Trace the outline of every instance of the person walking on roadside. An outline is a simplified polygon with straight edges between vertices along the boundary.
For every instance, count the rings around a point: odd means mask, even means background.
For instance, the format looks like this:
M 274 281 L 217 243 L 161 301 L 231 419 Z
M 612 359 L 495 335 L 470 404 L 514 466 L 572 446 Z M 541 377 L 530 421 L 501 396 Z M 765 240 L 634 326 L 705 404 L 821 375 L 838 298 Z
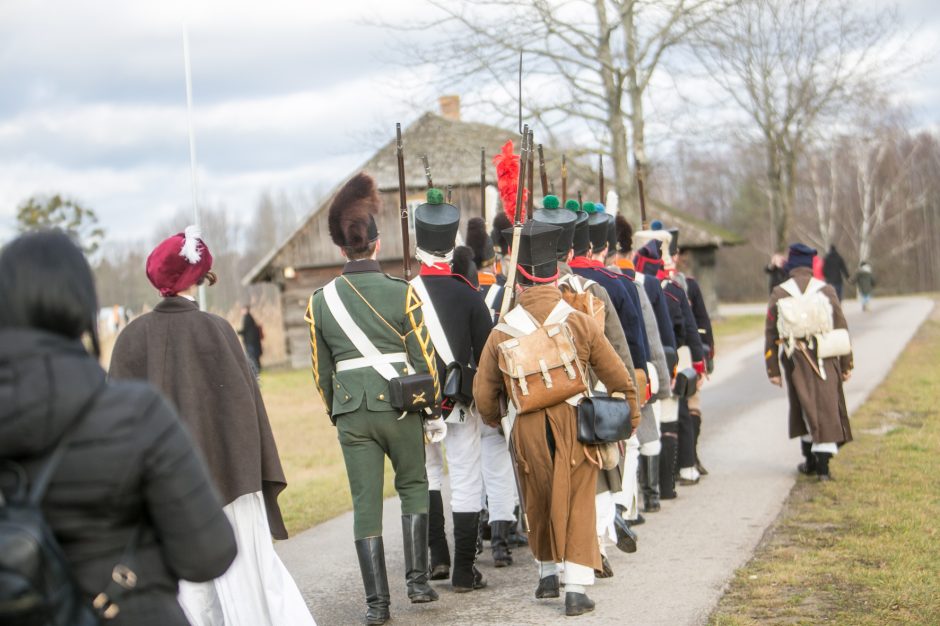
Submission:
M 439 599 L 428 581 L 428 483 L 425 467 L 425 441 L 441 441 L 448 431 L 439 415 L 440 385 L 433 346 L 422 316 L 421 302 L 414 287 L 403 280 L 384 274 L 376 258 L 382 244 L 375 217 L 382 206 L 373 178 L 364 173 L 358 173 L 337 192 L 329 208 L 328 222 L 330 238 L 347 260 L 341 275 L 313 294 L 308 303 L 306 319 L 310 327 L 313 376 L 328 415 L 337 429 L 352 494 L 355 544 L 366 597 L 365 624 L 383 624 L 390 619 L 390 596 L 385 561 L 382 520 L 385 457 L 390 457 L 395 474 L 395 486 L 401 502 L 407 595 L 412 603 L 429 603 Z M 431 389 L 414 387 L 412 372 L 430 380 Z M 407 402 L 399 408 L 393 407 L 393 383 Z
M 256 376 L 260 375 L 261 369 L 260 359 L 263 353 L 262 343 L 263 337 L 263 331 L 261 326 L 257 322 L 251 313 L 250 306 L 247 305 L 242 308 L 242 324 L 239 334 L 242 338 L 245 348 L 245 350 Z
M 867 311 L 869 308 L 874 287 L 876 283 L 871 264 L 867 261 L 862 261 L 857 271 L 851 280 L 857 287 L 859 294 L 863 311 Z
M 177 409 L 205 457 L 215 485 L 221 494 L 225 512 L 235 529 L 240 554 L 226 574 L 206 584 L 181 583 L 180 600 L 189 620 L 196 626 L 277 626 L 281 624 L 311 626 L 315 623 L 295 583 L 275 551 L 271 539 L 287 539 L 287 532 L 277 499 L 286 481 L 269 421 L 255 376 L 233 326 L 224 318 L 201 311 L 195 299 L 198 285 L 217 281 L 212 269 L 213 257 L 197 228 L 189 225 L 184 232 L 168 237 L 153 250 L 146 262 L 147 277 L 163 298 L 151 312 L 138 317 L 119 334 L 113 350 L 109 373 L 110 378 L 146 380 L 162 391 Z
M 179 580 L 206 581 L 223 575 L 236 557 L 235 536 L 200 455 L 172 407 L 148 383 L 107 380 L 98 362 L 97 301 L 91 269 L 78 247 L 63 232 L 47 231 L 20 236 L 0 251 L 0 411 L 0 521 L 7 507 L 20 504 L 8 470 L 20 467 L 62 552 L 80 596 L 78 609 L 90 614 L 96 597 L 98 611 L 112 617 L 105 622 L 117 626 L 185 626 L 189 623 L 176 597 Z M 111 576 L 126 566 L 123 587 Z M 68 625 L 88 623 L 72 613 Z M 6 604 L 2 614 L 9 619 L 16 608 Z M 8 566 L 14 555 L 5 552 L 0 559 Z M 6 584 L 13 580 L 6 569 L 2 578 Z M 46 470 L 48 481 L 43 487 L 41 477 Z M 87 338 L 91 353 L 81 343 Z M 45 618 L 27 623 L 48 623 Z
M 849 273 L 845 262 L 833 244 L 830 248 L 823 261 L 823 275 L 826 282 L 832 286 L 835 291 L 840 302 L 843 297 L 843 280 L 849 278 Z
M 773 254 L 769 263 L 765 266 L 764 271 L 768 277 L 768 293 L 772 293 L 774 288 L 788 278 L 787 272 L 783 269 L 786 262 L 786 256 L 782 254 L 776 253 Z
M 829 463 L 841 445 L 853 440 L 842 386 L 851 376 L 853 361 L 846 322 L 835 289 L 812 276 L 812 265 L 817 251 L 801 243 L 790 245 L 787 266 L 790 278 L 775 289 L 769 301 L 765 331 L 765 351 L 766 371 L 771 384 L 782 386 L 785 378 L 789 402 L 789 433 L 791 438 L 800 437 L 804 461 L 798 468 L 801 473 L 817 475 L 820 481 L 831 480 Z

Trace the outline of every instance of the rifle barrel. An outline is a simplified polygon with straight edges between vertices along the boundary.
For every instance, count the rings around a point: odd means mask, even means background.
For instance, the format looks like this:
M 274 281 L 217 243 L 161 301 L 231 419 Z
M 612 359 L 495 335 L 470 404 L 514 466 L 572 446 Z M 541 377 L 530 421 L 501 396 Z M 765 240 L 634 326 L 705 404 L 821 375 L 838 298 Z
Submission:
M 527 184 L 528 192 L 527 211 L 527 219 L 531 219 L 533 214 L 534 206 L 534 131 L 530 130 L 529 132 L 527 148 Z
M 603 155 L 599 155 L 599 201 L 606 204 L 605 187 L 604 168 Z
M 568 172 L 567 169 L 566 156 L 562 153 L 561 177 L 562 181 L 562 204 L 566 203 L 568 198 L 567 187 Z
M 407 203 L 403 149 L 401 131 L 401 124 L 397 122 L 396 127 L 397 149 L 397 159 L 399 183 L 400 218 L 402 237 L 403 271 L 406 280 L 410 280 L 411 276 L 409 222 L 409 213 Z
M 424 166 L 426 179 L 427 183 L 427 189 L 434 187 L 430 168 L 428 155 L 424 154 L 422 157 L 422 161 Z
M 486 221 L 486 170 L 485 151 L 485 147 L 481 147 L 481 177 L 480 181 L 481 217 Z
M 546 171 L 542 144 L 538 144 L 538 152 L 539 168 L 541 187 L 543 197 L 549 194 L 549 188 Z

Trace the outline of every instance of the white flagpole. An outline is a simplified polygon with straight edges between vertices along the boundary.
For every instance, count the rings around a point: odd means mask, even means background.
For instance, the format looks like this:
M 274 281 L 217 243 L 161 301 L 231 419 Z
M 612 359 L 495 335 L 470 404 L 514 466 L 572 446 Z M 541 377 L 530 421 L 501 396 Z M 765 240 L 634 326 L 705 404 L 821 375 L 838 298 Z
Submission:
M 191 191 L 195 226 L 201 229 L 201 222 L 198 201 L 197 175 L 196 168 L 196 150 L 193 120 L 192 85 L 188 30 L 188 25 L 184 21 L 183 28 L 183 50 L 186 88 L 187 116 L 190 153 L 191 179 Z M 201 310 L 205 310 L 205 285 L 200 285 L 198 289 L 198 304 Z

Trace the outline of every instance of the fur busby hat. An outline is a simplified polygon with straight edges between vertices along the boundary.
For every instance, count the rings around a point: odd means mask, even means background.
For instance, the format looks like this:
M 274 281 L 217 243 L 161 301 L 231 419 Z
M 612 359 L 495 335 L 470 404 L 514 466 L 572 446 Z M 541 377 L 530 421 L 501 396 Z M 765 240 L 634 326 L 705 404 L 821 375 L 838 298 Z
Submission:
M 533 219 L 540 222 L 557 226 L 562 229 L 558 239 L 556 253 L 559 258 L 566 257 L 571 248 L 575 232 L 575 225 L 578 219 L 577 215 L 571 211 L 561 209 L 557 196 L 549 195 L 543 199 L 543 208 L 536 210 L 533 214 Z
M 328 228 L 331 239 L 337 246 L 359 252 L 365 251 L 380 235 L 374 219 L 382 206 L 373 178 L 362 171 L 351 178 L 335 195 L 328 211 Z
M 427 252 L 434 253 L 446 253 L 454 249 L 459 226 L 460 212 L 456 206 L 444 202 L 444 194 L 440 189 L 430 188 L 427 192 L 427 201 L 415 208 L 415 230 L 417 247 Z
M 554 282 L 558 278 L 557 257 L 557 241 L 562 229 L 555 225 L 543 223 L 533 219 L 523 225 L 520 238 L 517 262 L 517 268 L 520 283 L 526 284 Z M 503 233 L 508 239 L 512 239 L 512 229 L 508 229 Z
M 493 221 L 493 227 L 491 233 L 491 237 L 495 248 L 497 252 L 502 255 L 508 254 L 511 238 L 506 238 L 503 233 L 512 227 L 512 223 L 504 213 L 497 213 Z
M 627 253 L 633 249 L 633 227 L 623 215 L 617 214 L 615 218 L 616 238 L 616 246 L 617 252 L 623 253 Z
M 494 263 L 495 259 L 495 253 L 493 240 L 486 231 L 486 224 L 483 218 L 479 217 L 474 217 L 468 221 L 465 239 L 465 243 L 473 252 L 473 261 L 478 268 L 484 268 Z
M 149 255 L 146 264 L 146 274 L 151 283 L 165 297 L 174 296 L 198 283 L 211 270 L 213 260 L 208 248 L 202 240 L 199 228 L 195 226 L 187 226 L 183 233 L 176 234 L 162 241 Z

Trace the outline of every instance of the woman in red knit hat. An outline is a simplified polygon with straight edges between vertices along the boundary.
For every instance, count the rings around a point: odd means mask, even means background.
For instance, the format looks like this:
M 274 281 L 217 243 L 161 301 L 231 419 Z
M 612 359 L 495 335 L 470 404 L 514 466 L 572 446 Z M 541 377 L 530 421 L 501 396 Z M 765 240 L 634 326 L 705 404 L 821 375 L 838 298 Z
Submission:
M 199 284 L 214 284 L 212 257 L 197 228 L 192 226 L 160 243 L 147 258 L 146 271 L 149 280 L 164 298 L 152 311 L 131 322 L 119 336 L 113 351 L 110 372 L 112 378 L 146 379 L 163 391 L 176 407 L 203 454 L 236 534 L 239 555 L 224 576 L 205 584 L 181 584 L 180 601 L 194 626 L 239 625 L 251 626 L 310 625 L 315 623 L 294 581 L 274 551 L 270 538 L 284 539 L 288 536 L 276 498 L 287 485 L 259 388 L 234 329 L 224 318 L 200 311 L 194 297 Z

